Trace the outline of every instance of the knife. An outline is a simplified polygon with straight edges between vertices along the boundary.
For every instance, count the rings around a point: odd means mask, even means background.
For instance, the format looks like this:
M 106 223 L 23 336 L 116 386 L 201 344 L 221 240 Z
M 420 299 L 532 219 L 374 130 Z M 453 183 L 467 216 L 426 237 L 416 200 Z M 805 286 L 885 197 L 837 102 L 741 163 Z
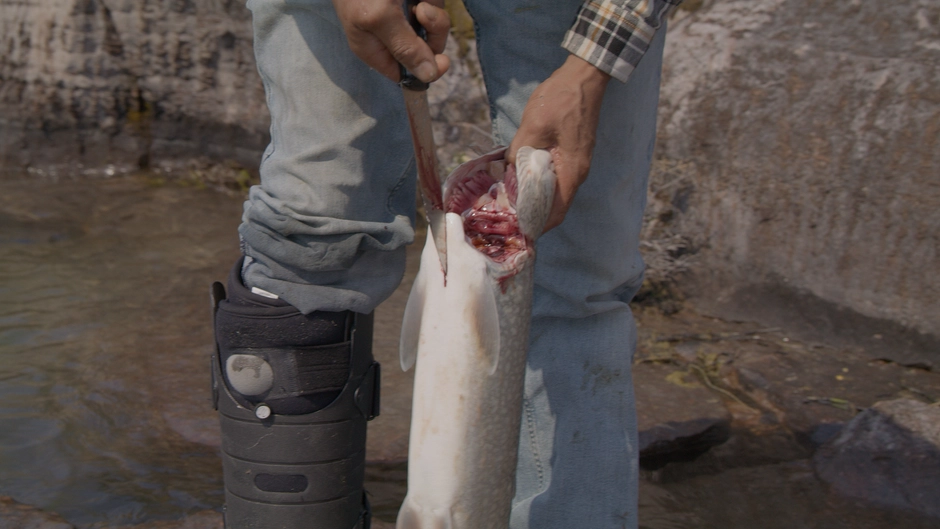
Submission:
M 439 173 L 427 97 L 428 84 L 417 78 L 404 67 L 400 65 L 401 79 L 399 83 L 402 89 L 414 147 L 420 193 L 430 230 L 445 278 L 447 273 L 445 218 L 443 206 L 442 183 Z M 407 18 L 412 27 L 422 39 L 427 40 L 426 30 L 417 22 L 414 9 L 420 0 L 403 0 L 403 6 Z

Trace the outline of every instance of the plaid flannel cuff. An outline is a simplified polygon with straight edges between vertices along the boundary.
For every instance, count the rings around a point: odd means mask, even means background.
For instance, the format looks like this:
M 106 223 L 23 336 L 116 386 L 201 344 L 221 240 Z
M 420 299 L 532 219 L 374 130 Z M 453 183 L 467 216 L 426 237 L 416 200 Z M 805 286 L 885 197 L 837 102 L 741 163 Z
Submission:
M 647 50 L 656 32 L 671 9 L 683 0 L 591 0 L 584 2 L 572 27 L 566 34 L 562 47 L 623 82 L 627 80 Z

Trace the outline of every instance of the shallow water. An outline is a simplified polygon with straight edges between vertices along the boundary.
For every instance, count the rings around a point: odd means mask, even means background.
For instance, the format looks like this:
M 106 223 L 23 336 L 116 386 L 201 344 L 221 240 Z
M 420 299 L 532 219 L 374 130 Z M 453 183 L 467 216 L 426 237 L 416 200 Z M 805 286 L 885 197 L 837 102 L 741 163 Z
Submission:
M 221 503 L 220 464 L 214 448 L 182 437 L 167 424 L 176 421 L 206 417 L 209 401 L 204 374 L 211 337 L 208 327 L 207 277 L 221 273 L 238 250 L 233 229 L 239 214 L 239 201 L 212 191 L 147 185 L 138 178 L 55 182 L 34 180 L 0 182 L 0 382 L 0 491 L 22 502 L 57 511 L 78 526 L 98 522 L 129 523 L 215 507 Z M 196 427 L 188 436 L 213 435 Z
M 56 512 L 79 527 L 122 525 L 177 518 L 203 509 L 219 509 L 223 501 L 216 420 L 208 398 L 208 357 L 212 341 L 209 325 L 208 283 L 223 278 L 237 255 L 237 229 L 242 199 L 203 189 L 155 184 L 142 178 L 68 180 L 30 179 L 0 181 L 0 495 Z M 700 528 L 827 528 L 838 529 L 925 528 L 937 525 L 904 514 L 878 510 L 828 495 L 805 462 L 798 462 L 729 471 L 664 483 L 651 478 L 641 486 L 641 526 L 647 529 Z M 382 422 L 370 437 L 370 453 L 389 462 L 368 467 L 367 478 L 377 516 L 392 521 L 404 491 L 405 466 L 398 459 L 407 425 L 410 379 L 398 373 L 393 360 L 387 360 Z M 391 310 L 377 329 L 377 350 L 392 350 L 398 338 L 394 324 L 407 291 L 407 282 L 390 302 Z

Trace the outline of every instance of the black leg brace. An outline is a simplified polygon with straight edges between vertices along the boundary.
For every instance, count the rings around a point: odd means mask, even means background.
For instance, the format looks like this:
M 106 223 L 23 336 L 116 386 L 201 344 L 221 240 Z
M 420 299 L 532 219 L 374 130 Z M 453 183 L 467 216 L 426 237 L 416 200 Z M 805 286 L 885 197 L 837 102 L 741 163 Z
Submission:
M 316 313 L 305 315 L 283 301 L 252 294 L 241 282 L 241 259 L 228 277 L 228 299 L 221 283 L 212 284 L 212 293 L 216 348 L 212 358 L 213 403 L 220 415 L 225 493 L 225 525 L 227 529 L 369 529 L 371 516 L 363 489 L 365 454 L 366 422 L 379 414 L 380 365 L 372 357 L 372 314 L 338 313 Z

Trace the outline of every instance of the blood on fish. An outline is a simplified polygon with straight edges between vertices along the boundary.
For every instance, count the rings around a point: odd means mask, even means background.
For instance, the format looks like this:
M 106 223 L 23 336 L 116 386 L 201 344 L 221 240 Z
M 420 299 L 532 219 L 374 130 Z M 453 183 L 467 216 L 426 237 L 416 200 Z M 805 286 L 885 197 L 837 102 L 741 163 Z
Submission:
M 504 148 L 463 164 L 449 176 L 443 188 L 447 227 L 448 257 L 454 257 L 445 279 L 434 240 L 429 238 L 422 254 L 421 266 L 406 307 L 400 344 L 402 366 L 407 369 L 417 361 L 409 455 L 408 493 L 398 515 L 399 528 L 506 529 L 510 520 L 522 405 L 534 276 L 535 243 L 551 203 L 556 181 L 549 153 L 524 147 L 519 152 L 519 199 L 514 167 L 505 165 Z M 532 235 L 531 239 L 521 233 L 520 221 Z M 468 454 L 473 462 L 483 461 L 487 464 L 467 464 Z M 500 413 L 476 413 L 480 410 L 496 410 Z
M 517 187 L 515 167 L 502 161 L 489 163 L 485 168 L 476 171 L 456 183 L 447 205 L 447 211 L 461 214 L 464 220 L 464 231 L 468 241 L 479 251 L 495 262 L 501 263 L 527 248 L 526 240 L 520 230 L 516 214 L 515 205 Z
M 504 174 L 503 182 L 506 187 L 507 194 L 510 201 L 515 204 L 517 200 L 518 184 L 517 175 L 515 165 L 508 165 Z

